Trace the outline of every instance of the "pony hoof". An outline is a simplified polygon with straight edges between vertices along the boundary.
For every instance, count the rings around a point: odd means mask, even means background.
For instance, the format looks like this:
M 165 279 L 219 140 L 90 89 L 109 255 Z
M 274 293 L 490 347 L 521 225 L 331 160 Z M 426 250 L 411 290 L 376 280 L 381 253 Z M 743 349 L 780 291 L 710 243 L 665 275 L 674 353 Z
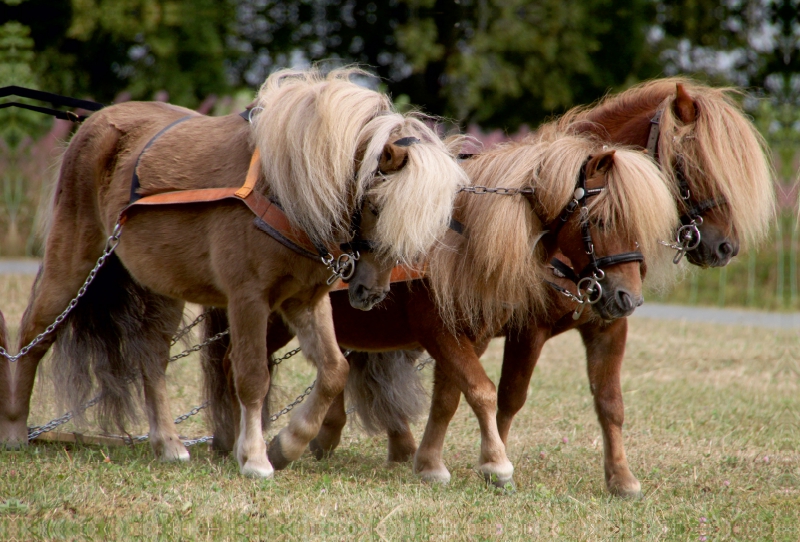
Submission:
M 28 446 L 30 442 L 26 439 L 24 440 L 16 439 L 0 440 L 0 451 L 18 451 Z
M 493 473 L 483 473 L 485 482 L 489 485 L 506 493 L 516 493 L 516 486 L 513 477 L 501 477 Z
M 332 456 L 334 451 L 324 448 L 315 437 L 309 444 L 309 448 L 312 453 L 317 460 L 321 460 Z
M 273 467 L 269 461 L 260 462 L 252 461 L 248 461 L 241 467 L 240 471 L 243 476 L 250 478 L 254 478 L 265 479 L 273 477 L 274 471 Z
M 417 474 L 423 482 L 434 484 L 439 484 L 444 485 L 449 484 L 451 477 L 450 472 L 445 468 L 440 469 L 416 472 Z
M 635 483 L 630 483 L 626 487 L 621 484 L 608 484 L 608 490 L 613 496 L 622 498 L 639 500 L 643 498 L 643 494 L 641 490 L 641 486 L 638 480 L 635 480 Z
M 171 463 L 172 462 L 188 462 L 190 459 L 190 454 L 185 448 L 172 453 L 165 453 L 159 458 L 161 462 Z
M 25 423 L 12 422 L 8 422 L 4 419 L 0 419 L 0 450 L 14 451 L 22 449 L 29 444 L 28 435 L 28 429 Z
M 273 438 L 268 447 L 267 457 L 272 466 L 275 470 L 284 470 L 292 461 L 287 458 L 283 453 L 278 436 Z

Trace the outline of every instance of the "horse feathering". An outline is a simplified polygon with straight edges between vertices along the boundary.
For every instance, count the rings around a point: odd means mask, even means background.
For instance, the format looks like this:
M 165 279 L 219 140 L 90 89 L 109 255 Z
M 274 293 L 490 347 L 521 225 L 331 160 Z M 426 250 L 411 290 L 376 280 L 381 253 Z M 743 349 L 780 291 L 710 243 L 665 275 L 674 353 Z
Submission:
M 256 106 L 264 109 L 254 117 L 254 131 L 269 189 L 277 198 L 291 221 L 318 241 L 332 243 L 341 232 L 347 229 L 349 217 L 363 197 L 373 198 L 379 213 L 375 244 L 377 252 L 383 257 L 411 262 L 421 257 L 446 230 L 457 189 L 469 181 L 452 155 L 431 128 L 414 115 L 403 115 L 396 112 L 387 96 L 351 83 L 349 76 L 367 74 L 355 68 L 333 70 L 326 76 L 317 70 L 301 71 L 283 70 L 269 76 L 259 93 Z M 406 166 L 384 176 L 378 172 L 379 159 L 386 144 L 407 136 L 417 137 L 420 143 L 409 146 Z
M 733 98 L 744 95 L 738 89 L 709 87 L 684 77 L 671 77 L 644 83 L 619 94 L 606 97 L 596 107 L 574 109 L 566 114 L 560 124 L 562 128 L 571 122 L 594 121 L 608 117 L 632 117 L 658 106 L 662 111 L 658 152 L 660 163 L 665 165 L 664 173 L 673 183 L 678 184 L 675 166 L 680 155 L 684 163 L 685 176 L 691 187 L 693 199 L 699 201 L 711 198 L 726 202 L 731 226 L 741 239 L 743 248 L 761 242 L 767 234 L 775 216 L 774 173 L 771 164 L 768 146 L 751 121 L 747 118 Z M 695 122 L 684 123 L 675 112 L 676 88 L 680 83 L 694 102 L 696 115 Z
M 465 225 L 466 234 L 448 233 L 442 245 L 433 250 L 430 259 L 430 278 L 438 306 L 448 326 L 455 328 L 461 325 L 495 327 L 511 316 L 513 325 L 522 322 L 545 307 L 547 293 L 545 280 L 549 275 L 547 264 L 536 245 L 546 225 L 555 221 L 572 198 L 579 172 L 588 156 L 603 149 L 593 138 L 566 134 L 553 130 L 520 142 L 503 144 L 464 163 L 464 167 L 474 184 L 492 187 L 533 188 L 536 212 L 532 211 L 531 204 L 522 197 L 460 195 L 456 202 L 458 217 Z M 657 283 L 669 276 L 670 262 L 656 241 L 670 235 L 677 217 L 673 196 L 656 165 L 641 152 L 611 146 L 615 150 L 614 165 L 606 176 L 606 190 L 589 201 L 589 220 L 605 222 L 603 234 L 623 235 L 638 242 L 650 268 L 652 260 Z

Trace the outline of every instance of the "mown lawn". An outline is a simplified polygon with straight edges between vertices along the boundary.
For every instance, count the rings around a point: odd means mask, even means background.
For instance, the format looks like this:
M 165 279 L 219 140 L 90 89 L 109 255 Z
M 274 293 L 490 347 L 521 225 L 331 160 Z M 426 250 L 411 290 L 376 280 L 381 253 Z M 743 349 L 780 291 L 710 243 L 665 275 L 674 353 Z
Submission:
M 223 539 L 399 539 L 466 540 L 555 538 L 567 540 L 594 540 L 607 538 L 683 540 L 800 540 L 800 361 L 800 343 L 796 332 L 633 319 L 623 377 L 626 406 L 626 447 L 631 467 L 642 483 L 645 499 L 634 501 L 611 498 L 605 490 L 602 468 L 602 443 L 588 389 L 580 340 L 575 333 L 552 340 L 546 347 L 531 384 L 528 402 L 513 426 L 508 453 L 515 466 L 516 493 L 506 494 L 488 489 L 473 468 L 478 452 L 478 426 L 463 400 L 447 436 L 445 457 L 453 477 L 448 487 L 420 484 L 408 464 L 386 465 L 384 436 L 368 437 L 353 424 L 347 426 L 341 446 L 332 458 L 317 462 L 309 453 L 269 481 L 254 481 L 240 477 L 234 459 L 212 455 L 204 445 L 192 448 L 192 460 L 184 465 L 155 462 L 148 446 L 81 446 L 39 442 L 20 452 L 0 452 L 0 540 L 156 539 L 160 540 Z M 170 382 L 174 416 L 200 403 L 198 360 L 192 356 L 171 366 Z M 313 381 L 313 370 L 298 357 L 284 364 L 277 376 L 280 408 Z M 27 300 L 30 277 L 0 277 L 1 307 L 13 329 Z M 31 423 L 41 423 L 61 413 L 50 399 L 50 383 L 43 377 L 35 390 Z M 496 340 L 484 358 L 486 369 L 495 382 L 499 376 L 502 342 Z M 180 433 L 193 438 L 206 433 L 202 415 L 183 423 Z M 413 427 L 418 440 L 423 430 L 423 421 Z M 269 432 L 269 437 L 281 427 L 283 418 Z M 429 383 L 430 369 L 421 373 Z

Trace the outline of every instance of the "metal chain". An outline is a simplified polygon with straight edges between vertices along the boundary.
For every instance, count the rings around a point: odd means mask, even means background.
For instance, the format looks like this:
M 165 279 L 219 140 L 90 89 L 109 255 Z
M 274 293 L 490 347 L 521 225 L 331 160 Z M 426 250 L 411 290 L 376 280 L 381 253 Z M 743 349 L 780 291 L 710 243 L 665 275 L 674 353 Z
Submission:
M 497 187 L 475 186 L 469 186 L 467 187 L 462 187 L 458 192 L 466 192 L 479 195 L 488 194 L 505 195 L 509 196 L 518 195 L 534 195 L 534 189 L 530 187 L 524 188 L 511 188 Z
M 279 358 L 274 358 L 271 360 L 273 365 L 278 365 L 294 356 L 301 351 L 301 347 L 297 347 Z
M 207 442 L 213 441 L 213 436 L 205 436 L 195 439 L 191 439 L 183 441 L 184 446 L 189 447 Z
M 291 411 L 296 406 L 303 402 L 306 397 L 311 394 L 316 384 L 316 378 L 308 388 L 307 386 L 306 390 L 293 401 L 276 414 L 270 416 L 269 421 L 272 422 L 276 421 L 277 419 Z M 352 352 L 351 350 L 344 350 L 343 355 L 346 359 Z M 292 356 L 286 354 L 280 361 L 287 359 Z M 297 354 L 294 350 L 289 353 L 292 355 Z M 296 351 L 300 350 L 298 347 Z
M 188 356 L 193 353 L 198 351 L 212 343 L 219 340 L 225 336 L 229 334 L 230 330 L 229 328 L 209 338 L 202 343 L 196 345 L 184 351 L 169 358 L 168 361 L 170 363 Z
M 117 222 L 111 236 L 107 239 L 105 247 L 102 254 L 99 258 L 75 297 L 69 303 L 66 309 L 56 318 L 54 322 L 28 344 L 21 349 L 17 355 L 13 356 L 8 353 L 3 347 L 0 347 L 0 355 L 6 358 L 11 362 L 15 362 L 26 354 L 46 337 L 52 333 L 66 318 L 79 302 L 80 298 L 84 296 L 89 286 L 96 277 L 99 270 L 114 251 L 118 245 L 122 229 L 122 224 Z
M 435 362 L 434 358 L 430 357 L 420 362 L 415 368 L 416 371 L 421 371 L 428 365 Z
M 174 346 L 179 341 L 195 327 L 204 320 L 211 314 L 211 310 L 207 310 L 199 315 L 194 321 L 182 329 L 177 332 L 172 338 L 170 346 Z
M 51 431 L 60 426 L 70 421 L 74 416 L 73 412 L 71 411 L 41 426 L 37 426 L 29 428 L 28 440 L 34 440 L 42 434 Z M 79 410 L 83 411 L 97 404 L 100 400 L 102 396 L 97 396 L 81 406 Z
M 179 424 L 183 422 L 191 417 L 196 415 L 202 410 L 208 407 L 211 402 L 207 400 L 202 404 L 198 406 L 194 407 L 188 412 L 179 416 L 174 420 L 174 424 Z
M 179 424 L 196 415 L 202 410 L 208 407 L 211 401 L 205 401 L 204 403 L 191 409 L 190 411 L 175 418 L 174 423 L 175 425 Z M 147 441 L 149 438 L 149 434 L 132 437 L 122 437 L 128 444 Z
M 277 419 L 291 411 L 296 406 L 303 402 L 306 397 L 311 394 L 314 388 L 316 383 L 316 378 L 308 388 L 307 386 L 306 390 L 293 401 L 276 414 L 270 416 L 269 421 L 274 423 Z

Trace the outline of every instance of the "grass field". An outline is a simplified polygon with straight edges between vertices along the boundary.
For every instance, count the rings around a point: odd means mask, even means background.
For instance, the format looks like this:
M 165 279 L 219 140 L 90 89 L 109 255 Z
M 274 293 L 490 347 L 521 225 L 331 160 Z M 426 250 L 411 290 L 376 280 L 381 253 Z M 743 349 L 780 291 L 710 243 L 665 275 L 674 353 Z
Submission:
M 386 465 L 384 436 L 368 437 L 349 423 L 340 447 L 332 458 L 318 462 L 308 454 L 268 481 L 242 479 L 234 459 L 212 455 L 204 445 L 192 448 L 192 460 L 185 464 L 163 464 L 154 460 L 148 445 L 109 447 L 38 443 L 18 452 L 0 452 L 0 540 L 156 539 L 161 540 L 271 539 L 468 540 L 553 538 L 566 540 L 631 539 L 698 540 L 799 540 L 800 526 L 800 343 L 796 332 L 633 319 L 623 377 L 626 446 L 631 467 L 642 483 L 645 499 L 633 501 L 612 498 L 605 491 L 602 468 L 602 443 L 586 380 L 582 348 L 575 333 L 548 342 L 531 384 L 528 402 L 515 421 L 507 452 L 515 467 L 516 493 L 508 494 L 487 489 L 473 466 L 478 454 L 478 426 L 463 400 L 448 434 L 444 455 L 453 476 L 449 486 L 430 486 L 417 481 L 408 464 Z M 169 372 L 174 416 L 201 402 L 196 357 L 176 362 Z M 313 370 L 297 356 L 278 372 L 279 408 L 313 381 Z M 2 308 L 13 331 L 27 298 L 31 277 L 0 277 Z M 41 423 L 61 413 L 49 398 L 49 383 L 43 378 L 35 390 L 31 423 Z M 497 382 L 503 342 L 495 341 L 484 358 L 486 370 Z M 192 438 L 206 433 L 201 415 L 182 424 L 181 433 Z M 424 427 L 422 421 L 413 427 L 418 440 Z M 270 437 L 282 426 L 283 418 L 269 432 Z M 430 369 L 422 373 L 429 383 Z

